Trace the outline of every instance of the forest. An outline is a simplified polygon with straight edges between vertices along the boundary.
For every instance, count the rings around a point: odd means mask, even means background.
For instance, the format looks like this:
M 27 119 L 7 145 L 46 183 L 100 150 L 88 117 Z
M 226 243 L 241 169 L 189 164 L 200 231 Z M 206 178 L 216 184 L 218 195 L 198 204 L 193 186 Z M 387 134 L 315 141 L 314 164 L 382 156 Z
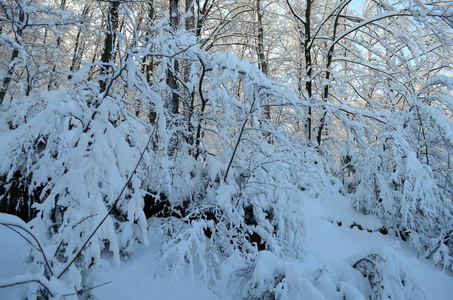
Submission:
M 202 285 L 214 299 L 431 299 L 415 277 L 424 272 L 409 265 L 406 252 L 439 271 L 452 282 L 453 242 L 453 2 L 416 0 L 168 0 L 0 0 L 0 225 L 22 240 L 24 273 L 4 278 L 0 270 L 0 293 L 18 288 L 21 299 L 114 299 L 101 293 L 110 286 L 101 270 L 119 270 L 153 255 L 151 278 L 191 278 Z M 346 246 L 343 235 L 370 241 L 370 248 Z M 344 256 L 321 255 L 335 246 Z M 153 299 L 136 291 L 130 299 Z M 9 248 L 5 234 L 0 248 Z M 314 244 L 328 238 L 323 247 Z

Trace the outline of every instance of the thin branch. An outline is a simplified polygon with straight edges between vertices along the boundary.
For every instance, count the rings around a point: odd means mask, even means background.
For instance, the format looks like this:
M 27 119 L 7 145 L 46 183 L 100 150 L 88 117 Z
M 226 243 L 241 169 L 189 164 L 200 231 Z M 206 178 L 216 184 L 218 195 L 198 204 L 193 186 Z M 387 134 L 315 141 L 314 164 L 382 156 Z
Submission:
M 51 297 L 55 297 L 56 296 L 52 291 L 50 287 L 50 282 L 43 276 L 27 274 L 23 275 L 19 275 L 9 279 L 4 280 L 0 280 L 0 289 L 19 285 L 26 284 L 33 282 L 35 282 L 39 284 L 46 289 Z
M 234 158 L 240 143 L 242 139 L 242 136 L 245 130 L 245 127 L 248 121 L 248 117 L 247 115 L 241 127 L 238 138 L 229 163 L 224 176 L 224 182 L 226 182 L 227 177 L 229 173 L 229 171 L 234 160 Z M 249 113 L 250 115 L 254 111 L 254 107 L 256 100 L 256 96 L 254 96 L 253 101 L 252 101 Z
M 44 259 L 46 265 L 52 277 L 54 274 L 53 275 L 53 271 L 48 260 L 42 247 L 37 238 L 31 232 L 28 228 L 26 228 L 22 225 L 9 223 L 7 222 L 0 222 L 0 224 L 5 226 L 11 229 L 9 226 L 17 227 L 23 230 L 30 235 L 37 245 L 37 249 L 42 255 Z M 18 234 L 20 235 L 28 242 L 33 245 L 30 241 L 23 236 L 24 235 Z M 25 221 L 24 224 L 26 224 Z
M 84 294 L 86 292 L 102 286 L 112 283 L 112 281 L 108 281 L 98 285 L 90 287 L 90 288 L 78 290 L 77 292 L 73 293 L 66 294 L 62 295 L 64 297 L 76 295 L 80 296 Z
M 362 27 L 367 26 L 367 25 L 383 19 L 394 17 L 413 16 L 413 14 L 409 12 L 409 13 L 403 10 L 401 11 L 395 11 L 376 16 L 368 19 L 352 27 L 344 32 L 335 39 L 331 44 L 327 50 L 327 52 L 331 51 L 336 44 L 343 38 L 351 33 L 355 32 L 356 31 Z
M 289 2 L 289 0 L 286 0 L 286 2 L 290 10 L 294 17 L 296 17 L 301 23 L 305 25 L 306 21 L 306 20 L 304 21 L 294 10 L 292 6 Z
M 20 232 L 14 228 L 10 225 L 2 224 L 4 226 L 15 232 L 19 235 L 25 240 L 34 248 L 39 251 L 40 251 L 38 247 L 33 244 L 29 239 Z

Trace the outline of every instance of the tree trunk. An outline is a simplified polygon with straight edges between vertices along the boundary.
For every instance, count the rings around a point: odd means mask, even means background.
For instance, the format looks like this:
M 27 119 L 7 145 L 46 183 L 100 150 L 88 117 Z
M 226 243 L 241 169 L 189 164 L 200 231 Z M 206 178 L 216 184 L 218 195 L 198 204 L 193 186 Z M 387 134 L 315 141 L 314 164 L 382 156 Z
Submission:
M 311 38 L 311 8 L 312 0 L 307 0 L 305 15 L 305 20 L 304 27 L 305 31 L 304 47 L 305 65 L 307 78 L 306 85 L 306 89 L 308 97 L 308 101 L 311 102 L 313 93 L 312 90 L 312 74 L 313 70 L 311 52 L 311 45 L 312 47 Z M 311 141 L 312 121 L 312 109 L 310 105 L 308 108 L 308 114 L 306 122 L 306 134 L 309 143 Z
M 174 114 L 178 114 L 179 110 L 179 106 L 178 85 L 177 76 L 179 69 L 179 65 L 177 60 L 175 59 L 172 66 L 168 69 L 167 74 L 167 83 L 171 91 L 169 96 L 167 100 L 167 107 L 170 113 Z M 170 25 L 173 32 L 177 30 L 179 23 L 179 0 L 170 0 Z
M 185 5 L 186 13 L 189 13 L 189 11 L 191 15 L 190 17 L 186 17 L 185 22 L 185 29 L 187 30 L 191 30 L 195 29 L 195 17 L 194 13 L 195 13 L 193 0 L 185 0 Z
M 168 111 L 171 115 L 176 116 L 179 112 L 179 105 L 178 82 L 179 64 L 177 59 L 173 57 L 173 63 L 170 59 L 170 64 L 167 71 L 167 84 L 170 90 L 167 99 L 167 103 L 166 103 Z M 177 31 L 179 24 L 180 19 L 179 8 L 179 0 L 170 0 L 170 24 L 171 30 L 173 34 Z M 171 136 L 169 143 L 168 152 L 169 156 L 172 156 L 175 151 L 177 147 L 177 132 Z
M 185 121 L 187 125 L 188 133 L 186 137 L 186 142 L 189 144 L 193 144 L 193 133 L 194 129 L 192 125 L 192 120 L 194 112 L 195 100 L 195 93 L 193 88 L 191 89 L 185 88 L 183 93 L 184 113 L 183 111 Z M 194 33 L 195 35 L 195 15 L 194 4 L 193 0 L 185 0 L 185 10 L 186 14 L 185 25 L 185 29 Z M 186 60 L 183 67 L 184 77 L 184 82 L 186 83 L 190 81 L 190 75 L 192 67 L 192 63 L 190 61 Z
M 327 102 L 329 95 L 329 84 L 331 74 L 330 69 L 332 62 L 333 58 L 334 46 L 329 47 L 327 54 L 326 70 L 325 81 L 323 92 L 323 102 Z M 342 6 L 340 6 L 334 20 L 333 28 L 332 41 L 334 41 L 337 35 L 337 30 L 339 23 L 339 19 L 342 11 L 346 8 L 350 1 L 346 1 Z M 319 147 L 322 142 L 322 137 L 327 115 L 327 110 L 324 109 L 322 116 L 319 123 L 317 135 L 317 141 Z
M 265 55 L 264 44 L 264 37 L 263 20 L 262 20 L 264 13 L 261 6 L 261 0 L 256 0 L 256 7 L 258 31 L 258 62 L 260 70 L 267 76 L 268 74 L 268 65 L 267 60 Z M 265 107 L 264 105 L 264 115 L 269 121 L 271 118 L 271 111 L 270 106 L 266 105 Z
M 81 25 L 78 29 L 75 42 L 74 48 L 73 55 L 70 67 L 70 73 L 74 73 L 78 67 L 80 63 L 80 58 L 82 55 L 82 48 L 83 43 L 82 36 L 82 29 Z M 82 17 L 85 18 L 88 14 L 90 6 L 89 4 L 88 4 L 84 6 L 82 14 Z M 69 75 L 68 78 L 70 81 L 73 75 Z
M 148 0 L 147 3 L 147 11 L 148 13 L 146 25 L 146 34 L 145 39 L 146 43 L 150 43 L 153 35 L 152 28 L 153 21 L 155 16 L 154 4 L 154 0 Z M 145 75 L 146 80 L 148 84 L 151 84 L 154 71 L 154 60 L 152 55 L 145 55 L 143 59 L 143 68 L 142 70 Z M 150 106 L 148 113 L 148 117 L 150 124 L 155 124 L 157 117 L 155 110 Z
M 107 29 L 105 38 L 104 43 L 104 48 L 102 53 L 101 58 L 102 65 L 100 73 L 101 80 L 100 81 L 100 91 L 101 93 L 105 92 L 107 85 L 106 78 L 102 78 L 108 73 L 108 64 L 113 60 L 114 54 L 114 48 L 116 33 L 115 33 L 118 27 L 119 22 L 118 21 L 119 9 L 120 1 L 112 1 L 109 5 L 109 10 L 107 24 Z
M 2 105 L 7 93 L 9 85 L 11 81 L 14 70 L 15 62 L 19 55 L 19 50 L 15 48 L 14 47 L 11 57 L 9 66 L 5 76 L 3 80 L 2 85 L 0 89 L 0 105 Z M 24 30 L 23 23 L 25 20 L 25 14 L 23 10 L 19 8 L 20 9 L 19 14 L 19 24 L 18 29 L 15 33 L 16 35 L 21 36 L 22 32 L 23 28 Z M 18 25 L 12 24 L 13 27 L 16 27 Z M 17 41 L 17 36 L 16 39 Z

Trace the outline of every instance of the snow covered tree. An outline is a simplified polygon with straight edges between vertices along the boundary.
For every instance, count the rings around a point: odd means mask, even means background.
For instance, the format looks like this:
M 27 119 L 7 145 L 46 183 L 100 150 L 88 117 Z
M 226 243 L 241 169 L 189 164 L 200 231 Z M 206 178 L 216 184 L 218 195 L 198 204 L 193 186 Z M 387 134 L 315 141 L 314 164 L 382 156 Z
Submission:
M 433 239 L 442 240 L 451 229 L 451 191 L 448 168 L 451 164 L 449 134 L 451 130 L 450 86 L 448 77 L 436 76 L 449 74 L 451 63 L 444 60 L 452 45 L 451 18 L 448 4 L 442 3 L 437 4 L 408 1 L 393 5 L 385 1 L 369 1 L 362 12 L 350 9 L 351 1 L 341 1 L 320 6 L 312 6 L 312 1 L 303 2 L 287 1 L 288 9 L 292 14 L 305 60 L 302 64 L 306 71 L 302 77 L 305 82 L 304 92 L 308 108 L 305 134 L 308 140 L 315 139 L 321 153 L 330 161 L 329 165 L 344 180 L 347 190 L 354 193 L 357 207 L 385 218 L 395 218 L 386 225 L 387 229 L 397 232 L 403 227 L 402 231 L 419 232 L 412 235 L 417 246 L 430 247 Z M 425 229 L 418 221 L 423 222 L 430 217 L 429 226 L 435 226 Z M 419 182 L 421 174 L 425 174 L 423 184 Z M 389 206 L 394 206 L 395 210 L 391 212 Z M 384 197 L 378 193 L 387 193 Z
M 0 104 L 5 104 L 6 100 L 11 101 L 22 94 L 29 95 L 35 91 L 47 89 L 55 83 L 57 76 L 60 80 L 63 76 L 55 71 L 62 66 L 60 56 L 67 51 L 61 41 L 61 36 L 67 27 L 76 25 L 79 21 L 76 16 L 65 10 L 64 1 L 54 7 L 49 5 L 45 5 L 42 1 L 32 1 L 14 0 L 14 1 L 0 1 L 1 27 L 0 37 L 2 44 L 0 50 L 2 54 L 2 72 L 0 76 Z

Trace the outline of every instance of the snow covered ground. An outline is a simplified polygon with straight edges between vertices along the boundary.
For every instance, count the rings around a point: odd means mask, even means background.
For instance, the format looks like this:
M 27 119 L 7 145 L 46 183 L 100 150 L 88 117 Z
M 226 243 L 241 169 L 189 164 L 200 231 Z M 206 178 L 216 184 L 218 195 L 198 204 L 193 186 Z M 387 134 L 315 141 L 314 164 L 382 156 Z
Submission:
M 0 238 L 1 242 L 0 247 L 0 280 L 10 278 L 21 274 L 25 274 L 27 268 L 25 262 L 26 256 L 24 252 L 25 250 L 25 240 L 16 233 L 5 227 L 0 225 Z M 15 286 L 7 288 L 0 289 L 0 299 L 21 299 L 23 286 Z
M 417 258 L 417 254 L 406 244 L 388 235 L 350 227 L 348 223 L 348 216 L 355 220 L 360 220 L 370 228 L 379 225 L 379 221 L 371 216 L 360 216 L 339 199 L 334 199 L 329 201 L 305 203 L 304 208 L 307 232 L 306 241 L 307 248 L 305 260 L 300 264 L 307 270 L 307 274 L 319 267 L 334 268 L 338 263 L 350 261 L 360 253 L 368 252 L 372 249 L 384 248 L 393 250 L 404 258 L 406 265 L 410 266 L 409 271 L 428 300 L 446 300 L 453 299 L 453 273 L 434 266 L 432 261 Z M 93 274 L 94 285 L 102 285 L 92 290 L 95 296 L 100 299 L 219 299 L 219 295 L 212 293 L 196 276 L 192 277 L 178 273 L 158 271 L 159 259 L 159 233 L 151 233 L 151 246 L 139 248 L 131 259 L 122 263 L 120 267 L 116 267 L 109 260 L 104 260 L 99 268 Z M 2 242 L 0 249 L 0 279 L 5 279 L 26 272 L 25 257 L 24 253 L 25 241 L 18 235 L 6 227 L 0 226 L 0 238 Z M 0 299 L 20 299 L 23 294 L 24 285 L 0 289 Z M 234 291 L 230 291 L 220 299 L 234 299 Z M 337 222 L 342 222 L 342 226 L 338 226 Z

